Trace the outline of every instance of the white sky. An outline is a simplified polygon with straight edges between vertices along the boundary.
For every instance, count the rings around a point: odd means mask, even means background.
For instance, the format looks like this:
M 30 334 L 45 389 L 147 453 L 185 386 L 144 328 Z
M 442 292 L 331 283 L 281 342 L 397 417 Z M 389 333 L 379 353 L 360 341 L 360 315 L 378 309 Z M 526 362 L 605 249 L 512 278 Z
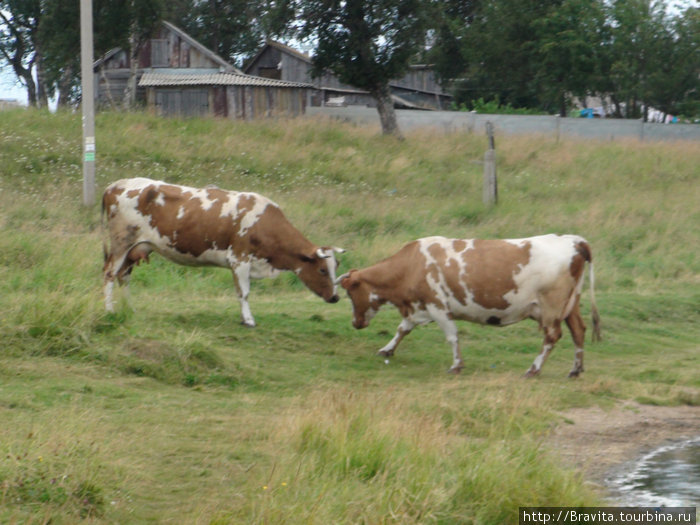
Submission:
M 26 89 L 20 85 L 17 81 L 13 71 L 9 66 L 5 65 L 0 67 L 0 99 L 15 99 L 26 105 L 27 99 Z

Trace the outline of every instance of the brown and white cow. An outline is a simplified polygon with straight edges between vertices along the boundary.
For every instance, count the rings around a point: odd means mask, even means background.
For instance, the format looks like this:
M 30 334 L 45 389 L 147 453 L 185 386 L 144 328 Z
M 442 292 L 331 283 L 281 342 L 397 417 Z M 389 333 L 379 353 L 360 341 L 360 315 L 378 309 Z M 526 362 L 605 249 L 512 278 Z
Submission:
M 132 268 L 155 251 L 175 263 L 193 266 L 213 266 L 231 268 L 241 309 L 241 317 L 243 325 L 256 326 L 248 302 L 251 278 L 272 277 L 285 270 L 295 272 L 308 288 L 328 302 L 338 302 L 335 280 L 337 265 L 335 254 L 344 251 L 338 248 L 320 247 L 307 240 L 286 218 L 276 203 L 256 193 L 227 191 L 214 187 L 200 189 L 141 178 L 120 180 L 110 185 L 103 194 L 102 209 L 108 218 L 109 250 L 105 244 L 104 284 L 105 306 L 108 311 L 114 311 L 112 295 L 115 277 L 127 290 Z
M 453 351 L 451 372 L 458 373 L 463 367 L 455 320 L 464 320 L 476 323 L 503 326 L 529 318 L 537 320 L 544 333 L 543 348 L 525 375 L 533 376 L 539 373 L 552 348 L 562 335 L 561 322 L 565 321 L 571 332 L 576 347 L 574 364 L 569 376 L 578 376 L 583 370 L 583 353 L 585 326 L 579 308 L 585 263 L 589 262 L 591 302 L 595 338 L 600 338 L 599 319 L 593 293 L 594 273 L 590 246 L 582 237 L 571 235 L 545 235 L 528 238 L 508 240 L 452 239 L 441 237 L 422 238 L 406 245 L 394 255 L 370 267 L 360 270 L 355 269 L 339 277 L 338 281 L 347 291 L 353 305 L 353 326 L 358 329 L 366 328 L 382 305 L 389 303 L 397 307 L 403 318 L 393 339 L 377 353 L 383 356 L 392 356 L 400 341 L 417 325 L 435 321 L 440 325 Z

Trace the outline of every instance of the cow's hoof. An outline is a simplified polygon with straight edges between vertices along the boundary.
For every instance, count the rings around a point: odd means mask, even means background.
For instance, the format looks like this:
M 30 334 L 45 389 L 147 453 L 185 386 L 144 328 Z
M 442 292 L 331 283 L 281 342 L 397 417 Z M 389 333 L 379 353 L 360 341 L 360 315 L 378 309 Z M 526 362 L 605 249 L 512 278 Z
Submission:
M 454 367 L 454 366 L 450 368 L 449 368 L 447 372 L 455 375 L 460 374 L 461 371 L 463 367 L 461 366 Z
M 391 357 L 394 355 L 394 351 L 392 350 L 379 350 L 377 353 L 378 356 L 385 357 Z
M 254 328 L 256 327 L 256 323 L 253 321 L 248 321 L 242 320 L 241 322 L 241 326 L 242 325 L 249 328 Z
M 578 378 L 580 374 L 583 370 L 573 370 L 569 372 L 568 377 L 569 378 Z
M 539 375 L 540 371 L 539 369 L 530 368 L 524 375 L 525 378 L 531 378 L 535 377 Z

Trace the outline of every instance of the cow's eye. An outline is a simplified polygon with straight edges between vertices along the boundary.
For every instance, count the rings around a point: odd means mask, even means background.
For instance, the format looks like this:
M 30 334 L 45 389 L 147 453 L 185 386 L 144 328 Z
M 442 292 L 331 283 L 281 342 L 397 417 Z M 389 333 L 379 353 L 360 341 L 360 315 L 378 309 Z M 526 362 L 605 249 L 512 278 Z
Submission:
M 325 276 L 328 275 L 328 271 L 324 268 L 322 268 L 318 271 L 320 271 L 320 274 Z

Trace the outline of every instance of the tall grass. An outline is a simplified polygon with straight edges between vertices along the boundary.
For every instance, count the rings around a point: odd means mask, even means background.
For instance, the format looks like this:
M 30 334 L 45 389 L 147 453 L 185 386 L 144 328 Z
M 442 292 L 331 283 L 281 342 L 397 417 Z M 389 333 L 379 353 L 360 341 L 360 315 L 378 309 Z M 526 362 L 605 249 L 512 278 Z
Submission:
M 262 192 L 278 202 L 292 222 L 314 242 L 345 247 L 341 270 L 365 266 L 398 250 L 406 241 L 433 234 L 466 237 L 520 237 L 553 231 L 583 234 L 593 244 L 598 303 L 603 319 L 603 344 L 586 346 L 586 373 L 576 382 L 565 378 L 574 357 L 568 335 L 561 340 L 537 381 L 520 379 L 542 343 L 535 324 L 522 323 L 506 329 L 460 324 L 465 370 L 459 378 L 444 374 L 452 359 L 443 335 L 435 325 L 414 330 L 388 365 L 373 355 L 393 334 L 400 317 L 394 310 L 382 311 L 366 331 L 352 330 L 348 300 L 327 306 L 290 275 L 254 283 L 250 301 L 259 326 L 253 330 L 242 327 L 229 271 L 178 267 L 157 257 L 133 271 L 131 304 L 121 297 L 117 314 L 105 314 L 101 298 L 102 238 L 99 210 L 81 207 L 80 120 L 76 114 L 15 111 L 0 114 L 0 343 L 0 521 L 11 523 L 133 523 L 174 521 L 200 523 L 514 523 L 520 505 L 593 505 L 604 497 L 545 445 L 549 431 L 564 421 L 559 412 L 578 406 L 613 406 L 622 399 L 655 404 L 699 404 L 700 269 L 698 265 L 700 149 L 694 144 L 553 142 L 531 137 L 498 137 L 499 205 L 488 209 L 481 204 L 481 159 L 486 140 L 479 135 L 411 132 L 402 143 L 365 129 L 333 122 L 305 120 L 252 122 L 162 119 L 142 114 L 99 114 L 97 121 L 97 189 L 121 177 L 146 176 L 182 183 Z
M 550 459 L 537 441 L 528 436 L 525 427 L 531 425 L 521 411 L 524 404 L 514 398 L 495 410 L 477 399 L 466 400 L 455 410 L 446 406 L 445 398 L 460 394 L 453 388 L 441 388 L 436 391 L 424 391 L 419 399 L 396 399 L 390 391 L 370 394 L 346 390 L 312 392 L 310 401 L 289 411 L 275 427 L 268 440 L 274 448 L 291 448 L 288 453 L 278 456 L 272 468 L 251 485 L 246 504 L 220 516 L 225 521 L 239 521 L 253 515 L 256 522 L 326 523 L 332 521 L 351 523 L 472 523 L 516 523 L 518 502 L 529 501 L 540 503 L 585 505 L 597 500 L 590 490 L 576 491 L 582 481 L 575 473 L 562 471 Z M 527 406 L 536 409 L 536 399 L 531 399 Z

